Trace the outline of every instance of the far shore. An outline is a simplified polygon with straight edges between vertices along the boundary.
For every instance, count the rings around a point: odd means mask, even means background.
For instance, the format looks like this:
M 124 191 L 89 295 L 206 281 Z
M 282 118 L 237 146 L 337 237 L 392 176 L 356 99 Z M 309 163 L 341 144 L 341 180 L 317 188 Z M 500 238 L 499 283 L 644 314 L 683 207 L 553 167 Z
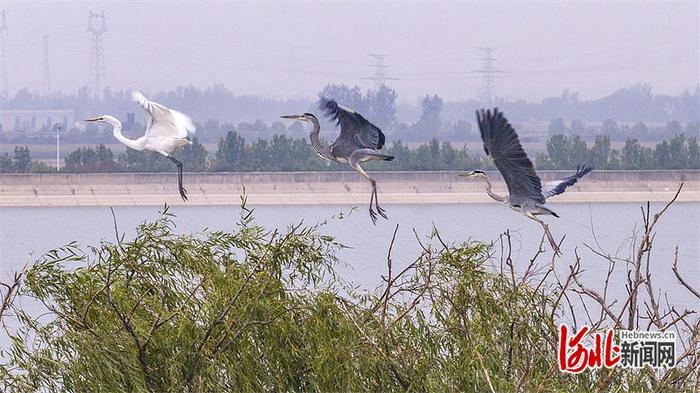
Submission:
M 53 174 L 0 174 L 0 207 L 116 206 L 155 206 L 164 204 L 201 206 L 214 205 L 239 205 L 244 192 L 249 205 L 364 205 L 369 201 L 369 184 L 353 172 L 292 172 L 288 173 L 185 173 L 185 183 L 189 199 L 185 203 L 177 196 L 176 173 Z M 672 198 L 680 183 L 684 183 L 683 191 L 678 197 L 678 202 L 700 202 L 700 171 L 594 171 L 564 193 L 547 201 L 553 203 L 667 202 Z M 385 204 L 473 204 L 494 202 L 485 193 L 481 182 L 458 177 L 458 172 L 373 172 L 378 184 L 380 203 Z M 544 183 L 567 176 L 573 171 L 540 171 Z M 497 173 L 489 173 L 494 183 L 494 191 L 504 194 L 508 191 Z

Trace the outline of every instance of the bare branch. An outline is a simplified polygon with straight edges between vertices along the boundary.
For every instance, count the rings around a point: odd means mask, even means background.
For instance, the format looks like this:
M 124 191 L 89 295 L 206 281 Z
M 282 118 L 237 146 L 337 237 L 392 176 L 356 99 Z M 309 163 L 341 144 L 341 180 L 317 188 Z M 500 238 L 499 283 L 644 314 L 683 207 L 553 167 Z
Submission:
M 700 300 L 700 293 L 683 279 L 678 269 L 678 245 L 675 249 L 675 254 L 674 263 L 672 269 L 676 277 L 680 283 L 682 285 L 688 290 L 696 297 Z
M 110 210 L 113 218 L 113 222 L 115 234 L 117 245 L 123 254 L 124 250 L 122 244 L 122 238 L 120 238 L 118 228 L 116 216 L 113 207 L 110 206 Z
M 386 289 L 382 297 L 384 298 L 382 310 L 382 315 L 381 320 L 382 326 L 385 326 L 386 315 L 390 289 L 393 282 L 392 279 L 392 262 L 391 255 L 399 226 L 399 224 L 397 224 L 394 230 L 393 234 L 388 251 L 387 256 L 387 264 L 388 268 L 387 285 Z

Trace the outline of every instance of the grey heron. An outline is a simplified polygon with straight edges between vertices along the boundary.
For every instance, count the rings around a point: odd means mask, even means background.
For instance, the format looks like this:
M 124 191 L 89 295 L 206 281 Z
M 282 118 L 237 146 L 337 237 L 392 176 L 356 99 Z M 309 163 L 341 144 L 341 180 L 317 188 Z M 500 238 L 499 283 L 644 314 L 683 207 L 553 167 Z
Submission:
M 387 215 L 379 205 L 377 192 L 376 181 L 363 170 L 361 164 L 369 161 L 376 160 L 391 161 L 395 157 L 378 152 L 385 144 L 385 136 L 379 128 L 371 123 L 358 113 L 351 109 L 342 106 L 332 99 L 321 98 L 319 108 L 324 111 L 326 116 L 336 121 L 341 130 L 339 135 L 333 143 L 327 146 L 322 146 L 319 138 L 320 126 L 318 119 L 311 113 L 281 116 L 281 118 L 310 122 L 313 126 L 310 136 L 312 147 L 321 158 L 343 164 L 347 164 L 369 181 L 372 188 L 369 209 L 369 214 L 372 221 L 376 225 L 377 213 L 386 219 Z M 376 214 L 372 206 L 373 202 L 376 209 Z
M 558 214 L 545 206 L 546 199 L 563 193 L 567 187 L 574 185 L 578 180 L 590 172 L 592 168 L 584 166 L 577 169 L 574 175 L 558 180 L 548 182 L 543 186 L 539 177 L 536 173 L 533 164 L 523 149 L 517 134 L 501 111 L 496 108 L 492 111 L 486 110 L 477 111 L 476 114 L 485 152 L 492 157 L 494 163 L 502 175 L 508 190 L 508 196 L 502 196 L 493 192 L 491 181 L 484 172 L 478 170 L 460 174 L 460 176 L 472 177 L 484 180 L 487 194 L 496 201 L 510 207 L 542 225 L 550 244 L 555 252 L 559 252 L 558 245 L 545 222 L 535 216 L 540 215 L 551 215 L 558 218 Z
M 145 110 L 147 123 L 144 136 L 134 140 L 126 138 L 122 133 L 122 125 L 119 120 L 109 115 L 105 115 L 84 120 L 88 122 L 105 122 L 112 125 L 115 138 L 128 147 L 138 151 L 149 151 L 159 153 L 174 163 L 178 169 L 178 182 L 179 192 L 183 202 L 187 200 L 186 190 L 183 186 L 183 166 L 181 162 L 173 157 L 171 153 L 178 148 L 192 143 L 189 136 L 195 132 L 195 127 L 191 119 L 184 114 L 148 99 L 138 91 L 134 91 L 131 98 Z

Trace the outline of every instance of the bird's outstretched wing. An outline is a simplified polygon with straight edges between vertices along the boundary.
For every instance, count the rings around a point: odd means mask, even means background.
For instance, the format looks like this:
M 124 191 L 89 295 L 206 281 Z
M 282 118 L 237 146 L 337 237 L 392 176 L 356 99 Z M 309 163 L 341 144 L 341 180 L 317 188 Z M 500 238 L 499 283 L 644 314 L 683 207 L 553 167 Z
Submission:
M 523 149 L 515 131 L 501 112 L 496 108 L 492 112 L 488 110 L 481 110 L 476 112 L 478 123 L 486 154 L 491 156 L 496 166 L 505 180 L 508 190 L 511 204 L 519 204 L 527 199 L 531 199 L 538 203 L 545 204 L 545 199 L 542 193 L 541 179 L 536 174 L 533 164 Z
M 336 120 L 341 129 L 340 134 L 336 141 L 336 144 L 352 144 L 359 148 L 380 149 L 384 146 L 385 140 L 385 136 L 379 128 L 371 123 L 358 113 L 351 109 L 338 105 L 336 101 L 327 99 L 322 97 L 320 100 L 320 109 L 324 111 L 326 116 L 334 120 Z
M 590 172 L 593 168 L 584 166 L 582 167 L 577 167 L 576 173 L 574 175 L 558 180 L 548 182 L 544 184 L 542 193 L 546 199 L 563 193 L 567 187 L 574 185 L 578 180 Z
M 187 115 L 150 100 L 148 100 L 141 92 L 136 91 L 132 92 L 132 100 L 139 104 L 146 112 L 147 121 L 145 137 L 161 137 L 186 138 L 190 133 L 194 133 L 196 129 L 191 119 Z

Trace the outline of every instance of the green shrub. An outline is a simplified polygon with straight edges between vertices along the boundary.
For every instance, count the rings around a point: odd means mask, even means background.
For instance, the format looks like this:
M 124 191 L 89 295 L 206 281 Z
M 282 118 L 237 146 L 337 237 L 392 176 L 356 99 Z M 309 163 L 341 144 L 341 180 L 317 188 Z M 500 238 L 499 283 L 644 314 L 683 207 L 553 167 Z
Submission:
M 385 286 L 372 293 L 358 292 L 334 275 L 335 253 L 342 246 L 334 238 L 319 234 L 321 226 L 290 226 L 285 232 L 269 231 L 253 223 L 252 212 L 245 209 L 236 231 L 177 236 L 173 218 L 166 208 L 159 219 L 140 225 L 133 241 L 104 242 L 85 253 L 74 244 L 50 252 L 30 268 L 20 296 L 36 298 L 51 316 L 29 316 L 18 310 L 23 326 L 10 349 L 4 351 L 3 392 L 67 391 L 72 392 L 257 392 L 261 391 L 380 392 L 594 391 L 689 390 L 698 374 L 665 385 L 654 372 L 616 369 L 567 376 L 556 369 L 557 320 L 561 315 L 561 287 L 546 284 L 542 275 L 516 275 L 508 258 L 499 270 L 489 256 L 492 248 L 480 243 L 444 244 L 436 231 L 421 244 L 423 251 L 405 270 L 393 272 L 390 252 Z

